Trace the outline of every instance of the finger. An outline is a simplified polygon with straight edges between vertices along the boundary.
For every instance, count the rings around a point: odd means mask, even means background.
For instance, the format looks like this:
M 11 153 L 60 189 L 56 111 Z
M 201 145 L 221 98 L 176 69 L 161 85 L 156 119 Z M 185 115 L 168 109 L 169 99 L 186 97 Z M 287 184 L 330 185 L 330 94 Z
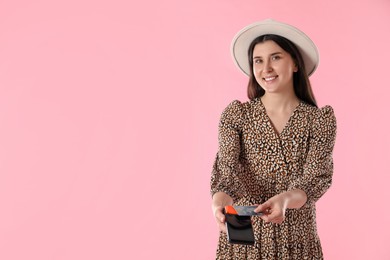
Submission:
M 254 211 L 257 213 L 261 212 L 265 213 L 266 210 L 271 207 L 271 203 L 267 201 L 264 203 L 259 205 Z
M 226 233 L 225 218 L 226 217 L 222 214 L 223 215 L 218 217 L 216 213 L 216 219 L 217 225 L 220 231 L 224 232 L 225 233 Z
M 268 215 L 265 214 L 259 217 L 263 220 L 263 221 L 267 223 L 270 222 L 270 219 Z
M 216 219 L 218 219 L 218 221 L 223 222 L 221 223 L 225 222 L 225 216 L 223 212 L 223 209 L 221 208 L 217 208 L 214 213 Z
M 263 213 L 264 214 L 260 217 L 266 222 L 271 222 L 276 218 L 279 216 L 275 213 L 275 211 L 270 208 L 265 209 L 267 210 L 262 211 Z
M 228 232 L 226 231 L 226 227 L 225 224 L 219 223 L 218 227 L 219 225 L 219 230 L 223 232 L 224 233 Z
M 279 217 L 283 217 L 283 215 L 281 211 L 276 208 L 277 209 L 271 209 L 267 212 L 269 213 L 268 216 L 271 220 L 281 218 Z
M 217 211 L 215 216 L 218 221 L 222 223 L 226 222 L 225 221 L 225 215 L 221 212 Z
M 270 222 L 278 224 L 282 223 L 284 221 L 285 217 L 282 211 L 278 210 L 279 209 L 275 209 L 271 211 L 269 215 L 266 215 L 266 218 L 268 222 Z
M 222 213 L 222 216 L 219 218 L 220 222 L 224 224 L 225 222 L 225 217 Z
M 261 219 L 262 219 L 266 222 L 272 222 L 275 218 L 276 217 L 274 213 L 273 215 L 272 212 L 270 208 L 265 209 L 267 210 L 262 211 L 263 215 L 261 215 Z
M 264 216 L 272 214 L 271 213 L 271 208 L 264 208 L 266 209 L 262 209 L 257 212 L 262 213 L 261 216 Z

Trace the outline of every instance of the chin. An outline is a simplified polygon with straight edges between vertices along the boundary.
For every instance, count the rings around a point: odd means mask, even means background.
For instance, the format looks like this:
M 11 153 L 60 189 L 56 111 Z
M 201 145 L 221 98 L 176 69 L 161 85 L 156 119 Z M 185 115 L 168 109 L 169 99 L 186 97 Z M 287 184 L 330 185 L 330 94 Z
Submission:
M 263 88 L 266 93 L 278 93 L 279 92 L 278 89 L 270 88 Z

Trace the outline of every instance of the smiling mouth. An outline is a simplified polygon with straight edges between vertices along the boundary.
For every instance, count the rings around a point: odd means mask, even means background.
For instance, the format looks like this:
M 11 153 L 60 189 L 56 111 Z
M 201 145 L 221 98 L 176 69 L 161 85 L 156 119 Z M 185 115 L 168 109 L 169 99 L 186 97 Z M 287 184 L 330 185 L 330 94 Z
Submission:
M 266 77 L 262 79 L 266 82 L 270 82 L 276 79 L 278 76 L 276 75 L 277 76 L 267 77 Z

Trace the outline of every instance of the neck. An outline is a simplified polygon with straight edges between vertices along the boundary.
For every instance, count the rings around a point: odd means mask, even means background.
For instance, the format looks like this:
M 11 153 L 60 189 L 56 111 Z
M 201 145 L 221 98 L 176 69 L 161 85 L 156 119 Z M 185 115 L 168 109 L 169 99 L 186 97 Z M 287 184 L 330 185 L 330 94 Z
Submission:
M 289 111 L 295 108 L 299 103 L 300 102 L 297 96 L 293 93 L 285 94 L 287 93 L 268 93 L 266 92 L 261 98 L 261 100 L 265 107 L 270 111 Z

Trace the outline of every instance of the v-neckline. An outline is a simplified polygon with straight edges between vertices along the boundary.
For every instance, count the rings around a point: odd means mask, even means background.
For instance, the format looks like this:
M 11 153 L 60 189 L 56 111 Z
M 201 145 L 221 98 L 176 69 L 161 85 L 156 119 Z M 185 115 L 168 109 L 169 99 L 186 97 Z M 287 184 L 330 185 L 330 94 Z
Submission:
M 280 139 L 284 133 L 285 132 L 286 132 L 290 125 L 293 117 L 296 112 L 303 102 L 300 99 L 298 105 L 294 108 L 290 115 L 281 132 L 278 132 L 267 112 L 267 111 L 263 103 L 259 97 L 259 99 L 260 105 L 264 112 L 265 117 L 267 121 L 267 124 L 271 127 L 272 131 L 277 138 Z

